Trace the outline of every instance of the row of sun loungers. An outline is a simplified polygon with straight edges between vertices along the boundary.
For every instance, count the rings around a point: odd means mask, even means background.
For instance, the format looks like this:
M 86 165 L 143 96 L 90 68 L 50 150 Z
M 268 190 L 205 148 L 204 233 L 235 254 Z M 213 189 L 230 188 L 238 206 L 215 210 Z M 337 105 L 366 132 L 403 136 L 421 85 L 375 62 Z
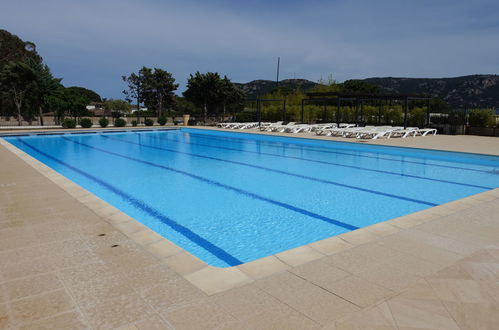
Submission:
M 404 129 L 404 127 L 384 126 L 371 126 L 357 127 L 353 124 L 342 123 L 338 125 L 337 123 L 312 124 L 298 124 L 295 122 L 290 122 L 284 125 L 282 121 L 273 123 L 267 122 L 257 123 L 259 122 L 241 123 L 218 123 L 218 127 L 229 129 L 244 129 L 257 128 L 261 131 L 287 133 L 303 133 L 314 132 L 318 135 L 339 137 L 363 139 L 374 139 L 399 137 L 403 138 L 419 136 L 436 135 L 437 131 L 436 129 L 427 128 L 421 129 L 417 127 L 408 127 Z

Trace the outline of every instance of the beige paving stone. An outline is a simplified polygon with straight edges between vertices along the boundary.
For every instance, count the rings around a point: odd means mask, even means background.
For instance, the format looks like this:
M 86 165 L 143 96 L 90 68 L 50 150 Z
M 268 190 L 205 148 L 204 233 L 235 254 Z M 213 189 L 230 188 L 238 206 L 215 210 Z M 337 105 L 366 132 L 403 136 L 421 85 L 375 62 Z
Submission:
M 366 307 L 394 295 L 394 291 L 369 282 L 363 278 L 353 275 L 329 284 L 326 288 L 327 290 L 360 307 Z
M 269 311 L 281 312 L 288 307 L 287 306 L 259 288 L 254 283 L 223 292 L 212 296 L 213 301 L 222 307 L 234 317 L 240 320 L 245 320 L 264 312 Z
M 431 279 L 430 277 L 427 281 L 441 301 L 459 302 L 468 303 L 481 303 L 489 301 L 489 296 L 482 286 L 477 282 L 473 280 L 438 279 Z
M 13 322 L 7 310 L 7 305 L 5 304 L 0 303 L 0 329 L 9 329 L 12 324 L 13 326 Z
M 424 243 L 420 241 L 411 239 L 406 236 L 402 233 L 396 235 L 392 235 L 381 239 L 383 246 L 388 247 L 394 250 L 406 253 L 436 264 L 444 266 L 452 264 L 463 257 L 461 255 L 430 245 Z
M 359 245 L 367 243 L 372 241 L 375 240 L 378 236 L 363 228 L 355 230 L 340 235 L 338 236 L 342 239 L 353 245 Z
M 48 293 L 26 298 L 12 302 L 10 304 L 14 322 L 19 323 L 23 323 L 32 322 L 42 318 L 44 318 L 71 310 L 75 308 L 75 306 L 70 296 L 63 290 L 57 290 Z
M 383 329 L 390 329 L 394 330 L 398 329 L 397 325 L 392 315 L 388 303 L 384 302 L 374 306 L 349 315 L 345 318 L 335 322 L 335 329 Z
M 116 228 L 126 234 L 130 234 L 135 233 L 146 230 L 148 228 L 143 225 L 134 220 L 130 221 L 118 223 L 114 224 Z
M 364 228 L 366 230 L 375 235 L 380 237 L 400 232 L 401 229 L 397 227 L 385 222 L 381 222 Z
M 337 281 L 345 278 L 351 275 L 351 274 L 345 271 L 330 265 L 320 260 L 317 260 L 294 268 L 289 271 L 300 277 L 321 287 L 326 288 L 333 283 Z
M 183 249 L 171 242 L 165 239 L 148 245 L 145 248 L 151 253 L 159 258 L 166 258 L 174 255 L 184 251 Z
M 320 324 L 290 308 L 286 308 L 279 312 L 271 311 L 265 311 L 249 318 L 242 323 L 249 329 L 260 330 L 274 330 L 278 329 L 295 330 L 313 330 L 321 328 Z
M 138 232 L 134 232 L 128 235 L 132 239 L 139 244 L 143 245 L 147 245 L 156 242 L 160 240 L 164 240 L 165 239 L 161 236 L 148 228 L 146 229 Z
M 81 307 L 88 308 L 97 304 L 120 297 L 120 296 L 134 294 L 134 288 L 123 276 L 113 276 L 86 282 L 70 287 L 69 290 L 71 294 Z
M 163 317 L 177 329 L 187 329 L 191 330 L 200 329 L 215 329 L 229 323 L 236 321 L 237 320 L 227 313 L 218 305 L 207 301 L 200 301 L 183 307 L 162 313 Z
M 311 261 L 317 259 L 324 257 L 324 255 L 318 251 L 313 249 L 308 246 L 303 246 L 296 248 L 279 253 L 275 255 L 278 259 L 291 266 L 297 266 Z
M 360 309 L 351 303 L 289 272 L 285 272 L 280 274 L 265 278 L 256 282 L 261 289 L 318 323 L 325 325 L 350 313 Z
M 141 291 L 141 295 L 149 305 L 153 307 L 157 312 L 161 312 L 171 308 L 190 304 L 199 300 L 206 299 L 207 295 L 199 289 L 195 287 L 185 280 L 181 280 L 168 282 L 163 282 L 153 287 Z
M 64 288 L 62 282 L 58 278 L 54 272 L 46 274 L 30 277 L 12 281 L 4 282 L 0 284 L 3 288 L 5 293 L 9 300 L 15 300 L 26 297 L 46 292 Z
M 353 245 L 345 241 L 338 237 L 332 237 L 330 238 L 315 242 L 309 244 L 309 246 L 325 255 L 330 255 L 344 250 L 352 247 Z
M 289 265 L 283 262 L 274 256 L 270 256 L 263 258 L 259 259 L 237 266 L 238 268 L 253 279 L 259 279 L 281 272 L 291 268 Z
M 121 271 L 125 271 L 131 269 L 135 269 L 149 266 L 160 262 L 158 259 L 146 252 L 142 250 L 137 250 L 121 254 L 115 255 L 104 255 L 100 258 L 111 268 L 115 270 Z M 114 248 L 119 250 L 119 247 Z
M 171 330 L 172 326 L 158 316 L 154 316 L 144 320 L 140 321 L 134 324 L 135 328 L 138 330 Z
M 396 322 L 398 327 L 432 329 L 454 329 L 458 330 L 459 328 L 445 307 L 440 301 L 434 300 L 395 298 L 387 301 L 393 316 Z
M 217 268 L 209 266 L 185 276 L 186 279 L 209 295 L 210 295 L 253 282 L 252 279 L 236 267 L 226 268 Z
M 468 303 L 444 302 L 446 308 L 457 324 L 462 329 L 484 329 L 482 330 L 491 329 L 499 329 L 499 306 L 495 304 Z
M 179 274 L 184 275 L 191 273 L 206 267 L 206 263 L 205 263 L 199 259 L 187 252 L 183 251 L 183 252 L 178 253 L 164 259 L 164 263 L 169 267 Z
M 155 316 L 155 313 L 138 294 L 131 294 L 111 299 L 83 308 L 83 312 L 86 318 L 90 323 L 93 329 L 111 329 L 116 328 L 136 322 Z
M 399 292 L 410 285 L 418 281 L 421 278 L 405 271 L 404 268 L 392 263 L 384 263 L 379 265 L 368 270 L 357 273 L 358 276 L 370 282 L 391 290 L 397 292 Z
M 89 328 L 85 322 L 82 316 L 79 312 L 74 311 L 62 314 L 52 317 L 38 321 L 34 323 L 26 324 L 18 328 L 21 330 L 42 330 L 65 329 L 72 329 L 76 330 Z
M 140 267 L 136 269 L 125 272 L 121 274 L 124 278 L 127 284 L 135 290 L 139 292 L 143 291 L 145 289 L 153 287 L 163 282 L 170 282 L 179 280 L 182 278 L 177 274 L 170 268 L 163 264 L 155 264 L 145 267 Z
M 54 265 L 50 256 L 21 262 L 9 265 L 9 267 L 5 267 L 0 270 L 1 275 L 4 280 L 11 280 L 23 277 L 36 275 L 49 272 L 54 270 Z
M 340 252 L 324 258 L 323 261 L 331 265 L 342 269 L 351 273 L 358 273 L 363 271 L 367 271 L 375 267 L 378 267 L 378 264 L 400 259 L 406 256 L 404 254 L 395 250 L 387 248 L 377 243 L 367 243 L 369 244 L 360 245 Z

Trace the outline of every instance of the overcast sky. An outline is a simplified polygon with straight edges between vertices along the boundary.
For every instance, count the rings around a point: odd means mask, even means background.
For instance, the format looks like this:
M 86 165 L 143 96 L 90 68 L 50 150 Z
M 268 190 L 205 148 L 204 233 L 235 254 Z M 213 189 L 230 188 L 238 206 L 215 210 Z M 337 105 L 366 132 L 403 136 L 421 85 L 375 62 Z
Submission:
M 246 82 L 257 79 L 275 79 L 277 57 L 281 56 L 281 78 L 304 78 L 316 81 L 331 74 L 338 81 L 376 76 L 419 77 L 448 77 L 479 73 L 499 73 L 499 0 L 415 0 L 340 1 L 252 0 L 181 0 L 177 1 L 159 0 L 18 0 L 14 1 L 0 0 L 0 27 L 22 38 L 36 43 L 38 51 L 57 77 L 62 77 L 66 86 L 76 85 L 93 89 L 104 97 L 122 97 L 123 84 L 120 77 L 137 70 L 142 66 L 159 67 L 172 72 L 183 90 L 189 73 L 213 71 L 228 75 L 235 82 Z

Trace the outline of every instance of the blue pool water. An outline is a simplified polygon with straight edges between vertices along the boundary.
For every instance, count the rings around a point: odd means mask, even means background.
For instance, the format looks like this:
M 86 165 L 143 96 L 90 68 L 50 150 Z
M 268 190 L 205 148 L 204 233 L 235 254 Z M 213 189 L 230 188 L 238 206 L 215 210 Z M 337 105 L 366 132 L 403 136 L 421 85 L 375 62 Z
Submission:
M 236 265 L 356 229 L 499 187 L 499 157 L 459 153 L 378 146 L 226 132 L 184 129 L 180 130 L 7 137 L 6 140 L 208 263 L 220 267 Z

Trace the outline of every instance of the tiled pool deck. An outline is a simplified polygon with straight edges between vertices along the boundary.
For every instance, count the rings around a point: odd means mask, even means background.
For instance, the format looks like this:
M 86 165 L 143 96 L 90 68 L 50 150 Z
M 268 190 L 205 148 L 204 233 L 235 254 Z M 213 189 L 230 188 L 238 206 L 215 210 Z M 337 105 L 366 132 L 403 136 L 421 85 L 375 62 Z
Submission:
M 499 189 L 348 233 L 232 268 L 222 269 L 209 266 L 7 143 L 0 139 L 0 329 L 114 329 L 421 329 L 499 329 Z M 382 140 L 376 143 L 494 154 L 499 154 L 499 138 L 435 136 L 406 139 Z

